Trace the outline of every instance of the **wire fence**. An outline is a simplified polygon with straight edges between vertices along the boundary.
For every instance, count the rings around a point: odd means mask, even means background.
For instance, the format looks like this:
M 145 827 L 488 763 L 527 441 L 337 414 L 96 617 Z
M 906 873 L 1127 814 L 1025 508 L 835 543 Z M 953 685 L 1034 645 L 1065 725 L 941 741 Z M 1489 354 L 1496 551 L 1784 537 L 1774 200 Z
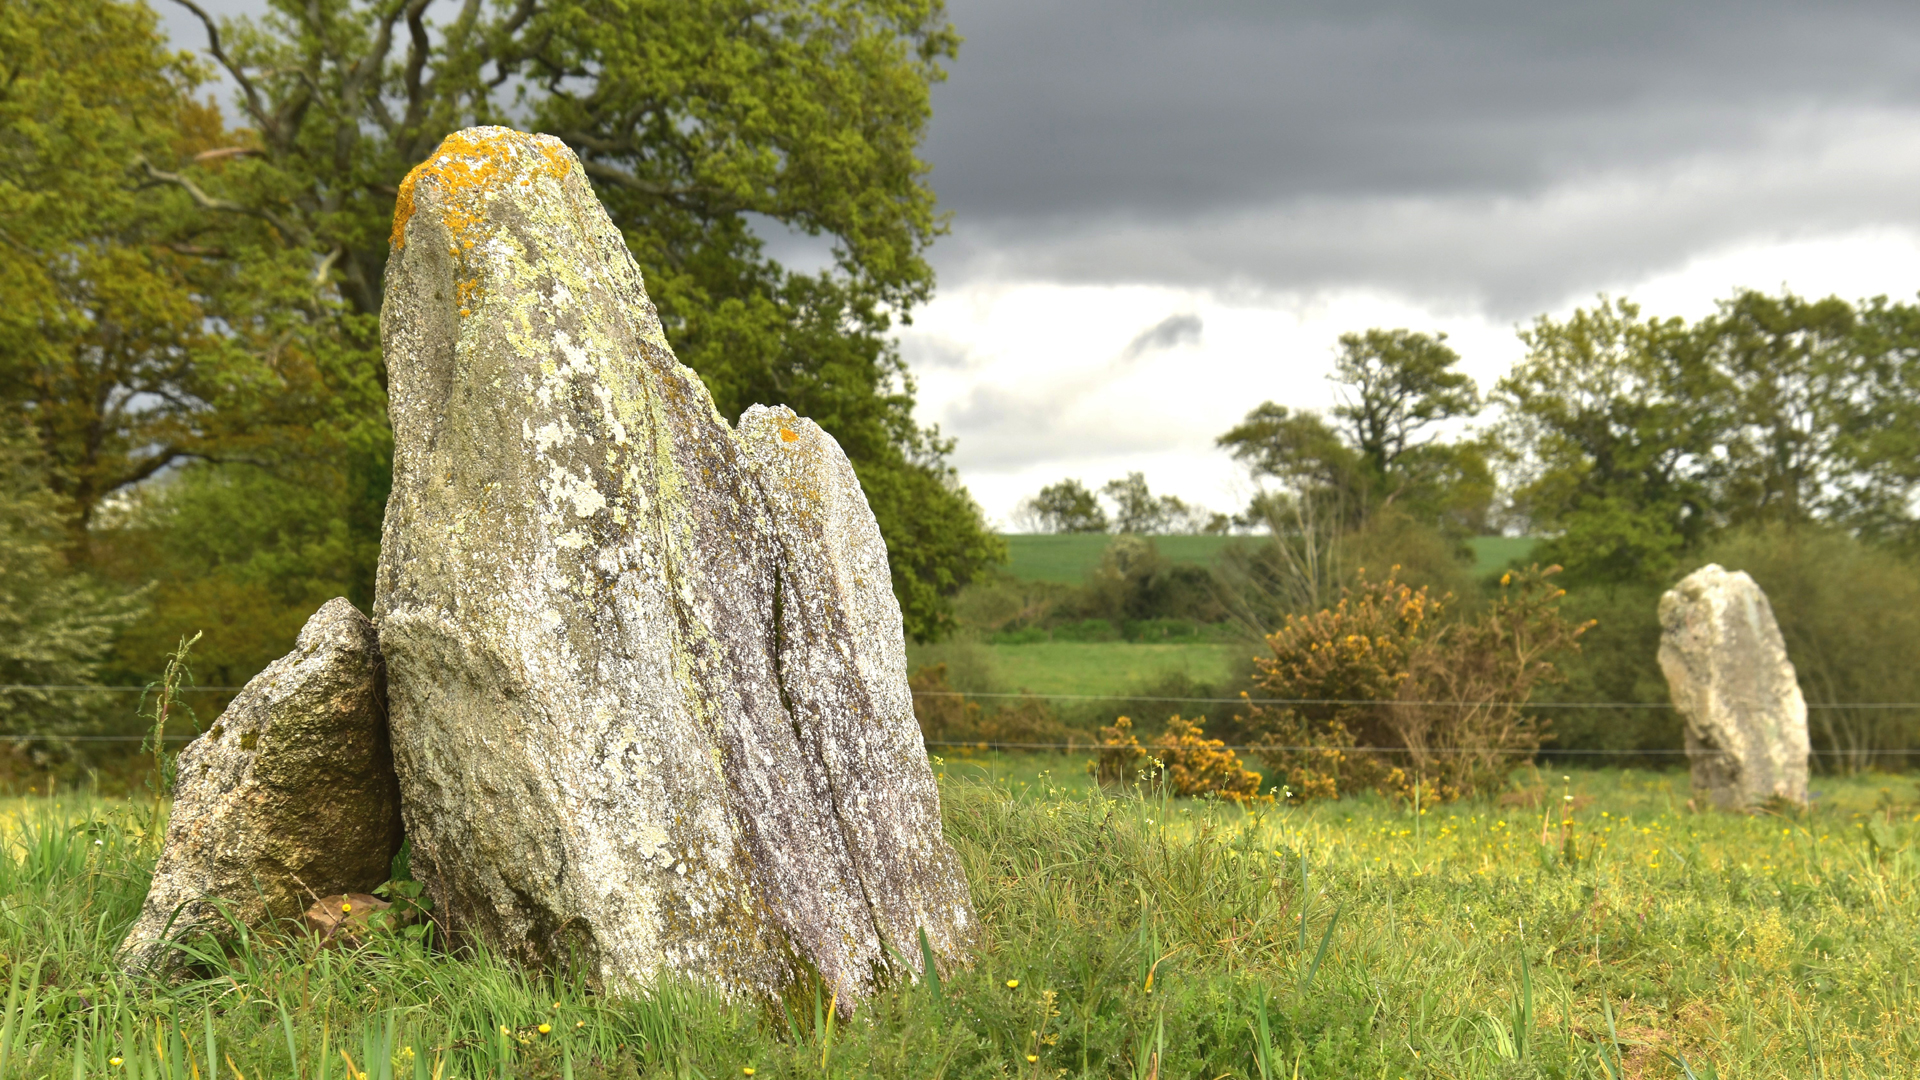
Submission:
M 1116 694 L 1065 694 L 1013 692 L 915 691 L 915 698 L 993 699 L 1172 704 L 1227 704 L 1251 706 L 1380 706 L 1458 708 L 1512 707 L 1538 709 L 1676 710 L 1671 702 L 1530 701 L 1526 702 L 1392 701 L 1369 699 L 1217 697 L 1192 697 Z M 1536 750 L 1499 747 L 1450 747 L 1425 749 L 1428 754 L 1507 754 L 1519 756 L 1640 758 L 1685 756 L 1689 751 L 1677 748 L 1558 748 L 1547 746 Z M 1030 742 L 983 740 L 925 740 L 927 747 L 976 750 L 1099 751 L 1101 744 L 1090 739 L 1083 742 Z M 95 743 L 145 742 L 151 735 L 69 735 L 45 732 L 0 732 L 0 741 L 24 742 L 55 741 Z M 148 692 L 156 686 L 100 686 L 80 684 L 0 684 L 0 691 Z M 1920 748 L 1905 749 L 1810 750 L 1814 757 L 1855 758 L 1920 757 Z M 1920 702 L 1856 702 L 1852 703 L 1807 703 L 1808 710 L 1920 710 Z M 1249 753 L 1310 752 L 1326 747 L 1238 744 L 1222 748 Z M 243 686 L 176 687 L 175 693 L 235 693 Z M 1342 752 L 1408 754 L 1407 747 L 1341 747 Z M 167 742 L 189 741 L 197 735 L 165 735 Z

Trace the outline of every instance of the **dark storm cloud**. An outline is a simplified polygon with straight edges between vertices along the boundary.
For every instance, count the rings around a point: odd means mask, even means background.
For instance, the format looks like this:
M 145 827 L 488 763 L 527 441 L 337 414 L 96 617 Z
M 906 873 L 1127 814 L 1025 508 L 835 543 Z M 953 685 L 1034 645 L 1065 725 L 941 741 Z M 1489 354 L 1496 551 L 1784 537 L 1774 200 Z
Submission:
M 1121 355 L 1123 360 L 1132 361 L 1150 353 L 1177 347 L 1184 344 L 1197 344 L 1201 336 L 1203 324 L 1201 317 L 1193 313 L 1171 315 L 1140 333 L 1126 346 Z
M 1501 308 L 1610 272 L 1642 272 L 1714 244 L 1920 219 L 1911 188 L 1920 117 L 1920 6 L 1893 3 L 1745 4 L 1459 2 L 1174 4 L 1124 0 L 952 0 L 951 16 L 966 40 L 949 82 L 938 88 L 927 154 L 943 204 L 955 211 L 955 236 L 935 250 L 948 282 L 980 275 L 1277 287 L 1376 284 Z M 1848 136 L 1871 137 L 1891 161 L 1849 162 Z

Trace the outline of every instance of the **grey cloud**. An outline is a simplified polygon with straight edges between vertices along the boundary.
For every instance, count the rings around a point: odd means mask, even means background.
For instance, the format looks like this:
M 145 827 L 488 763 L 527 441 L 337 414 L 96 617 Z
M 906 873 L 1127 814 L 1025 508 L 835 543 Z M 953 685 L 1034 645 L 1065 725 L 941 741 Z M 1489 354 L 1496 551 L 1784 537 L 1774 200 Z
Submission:
M 1130 453 L 1175 449 L 1189 444 L 1192 440 L 1170 426 L 1134 423 L 1110 416 L 1075 416 L 1074 406 L 1079 396 L 1070 388 L 1027 387 L 1008 389 L 991 385 L 978 385 L 963 399 L 949 406 L 941 420 L 942 433 L 959 437 L 954 462 L 962 471 L 1000 469 L 1043 460 L 1070 466 L 1072 462 Z
M 1707 245 L 1871 223 L 1914 224 L 1920 214 L 1885 189 L 1891 172 L 1832 162 L 1848 128 L 1878 123 L 1902 138 L 1881 148 L 1904 160 L 1920 123 L 1920 6 L 1882 2 L 1698 4 L 1637 0 L 1606 4 L 1541 4 L 1520 0 L 1169 4 L 1140 0 L 951 0 L 952 19 L 967 39 L 948 83 L 938 88 L 927 155 L 944 204 L 955 211 L 955 235 L 933 252 L 948 283 L 979 275 L 1106 282 L 1156 281 L 1285 289 L 1371 284 L 1502 307 L 1613 273 L 1643 274 Z M 1716 191 L 1701 196 L 1688 173 L 1718 171 Z
M 1882 113 L 1868 116 L 1811 116 L 1781 123 L 1768 145 L 1735 155 L 1703 155 L 1662 169 L 1591 174 L 1527 198 L 1488 193 L 1300 197 L 1262 205 L 1204 208 L 1178 218 L 1112 212 L 1093 218 L 1052 220 L 1044 228 L 989 219 L 960 237 L 947 254 L 950 276 L 1028 277 L 1091 283 L 1146 281 L 1254 290 L 1321 290 L 1346 286 L 1390 288 L 1503 318 L 1522 318 L 1590 290 L 1746 242 L 1789 240 L 1891 226 L 1920 230 L 1920 206 L 1912 199 L 1913 177 L 1920 172 L 1920 114 Z M 1780 282 L 1741 283 L 1771 289 Z
M 1920 78 L 1910 60 L 1920 43 L 1920 7 L 1890 3 L 1675 4 L 1662 0 L 1599 4 L 1541 4 L 1527 0 L 1173 4 L 1148 0 L 955 0 L 949 10 L 967 41 L 947 83 L 937 88 L 928 154 L 942 198 L 962 213 L 1027 214 L 1121 208 L 1176 211 L 1305 196 L 1493 191 L 1522 194 L 1586 170 L 1748 145 L 1769 117 L 1823 101 L 1910 108 L 1920 101 Z
M 1141 332 L 1126 346 L 1121 355 L 1123 360 L 1132 361 L 1150 353 L 1174 348 L 1184 344 L 1196 344 L 1200 341 L 1203 325 L 1201 317 L 1194 313 L 1183 313 L 1169 316 L 1153 326 Z

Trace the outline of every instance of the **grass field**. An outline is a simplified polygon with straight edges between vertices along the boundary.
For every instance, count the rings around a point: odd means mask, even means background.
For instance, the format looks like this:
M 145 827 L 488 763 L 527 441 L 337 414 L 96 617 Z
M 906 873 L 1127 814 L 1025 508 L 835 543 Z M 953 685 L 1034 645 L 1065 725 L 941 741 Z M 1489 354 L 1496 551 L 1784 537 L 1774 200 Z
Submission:
M 1008 571 L 1021 579 L 1079 585 L 1100 563 L 1103 552 L 1114 537 L 1107 534 L 1012 534 L 1002 537 L 1008 542 L 1010 559 Z M 1212 535 L 1178 535 L 1152 537 L 1159 552 L 1174 563 L 1207 564 L 1226 546 L 1250 538 Z
M 1476 575 L 1486 575 L 1506 568 L 1511 565 L 1524 562 L 1540 541 L 1535 538 L 1526 537 L 1483 536 L 1471 538 L 1467 541 L 1475 556 L 1473 571 Z
M 1055 535 L 1014 534 L 1004 536 L 1009 546 L 1009 572 L 1022 579 L 1078 585 L 1100 564 L 1102 554 L 1113 538 L 1105 534 L 1077 534 Z M 1256 542 L 1258 538 L 1209 535 L 1152 537 L 1159 552 L 1175 563 L 1209 564 L 1225 546 L 1237 542 Z M 1491 536 L 1471 538 L 1468 542 L 1475 552 L 1475 574 L 1485 574 L 1501 569 L 1516 560 L 1523 559 L 1538 541 L 1531 538 Z
M 155 823 L 124 803 L 31 800 L 0 807 L 13 837 L 0 864 L 0 959 L 15 984 L 0 1022 L 0 1076 L 149 1078 L 656 1077 L 1110 1077 L 1149 1078 L 1906 1077 L 1919 1059 L 1920 871 L 1911 779 L 1820 780 L 1818 808 L 1802 815 L 1693 815 L 1679 775 L 1596 771 L 1544 777 L 1528 805 L 1471 802 L 1423 811 L 1367 797 L 1298 808 L 1256 809 L 1100 793 L 1071 758 L 996 758 L 939 763 L 947 829 L 965 867 L 986 932 L 974 966 L 931 985 L 900 984 L 831 1029 L 812 1009 L 777 1013 L 668 982 L 642 1000 L 604 998 L 567 975 L 527 975 L 483 954 L 452 958 L 405 937 L 340 954 L 256 939 L 213 956 L 201 979 L 174 986 L 134 986 L 111 973 L 110 952 L 145 890 Z
M 1167 645 L 1112 642 L 1098 643 L 1042 642 L 1026 644 L 986 646 L 998 684 L 1007 691 L 1072 695 L 1121 694 L 1150 686 L 1171 674 L 1184 674 L 1197 683 L 1219 687 L 1227 684 L 1237 657 L 1251 647 L 1240 645 Z

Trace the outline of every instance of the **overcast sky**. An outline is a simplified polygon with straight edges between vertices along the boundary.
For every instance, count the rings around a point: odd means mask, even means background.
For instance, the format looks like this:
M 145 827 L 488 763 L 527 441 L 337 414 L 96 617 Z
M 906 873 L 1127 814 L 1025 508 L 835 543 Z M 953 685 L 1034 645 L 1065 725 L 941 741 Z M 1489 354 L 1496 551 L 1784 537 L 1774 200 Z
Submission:
M 1245 484 L 1211 440 L 1261 400 L 1321 406 L 1336 335 L 1374 325 L 1448 331 L 1473 375 L 1488 383 L 1519 355 L 1512 329 L 1540 312 L 1563 314 L 1602 291 L 1633 296 L 1653 311 L 1696 317 L 1737 287 L 1913 297 L 1920 283 L 1920 7 L 1909 3 L 1541 3 L 1516 0 L 1292 3 L 1117 0 L 948 0 L 965 44 L 936 100 L 926 155 L 953 229 L 933 250 L 941 292 L 900 338 L 921 386 L 921 416 L 959 439 L 955 463 L 989 514 L 1005 522 L 1020 498 L 1065 475 L 1096 484 L 1140 468 L 1153 486 L 1224 511 L 1245 497 Z

